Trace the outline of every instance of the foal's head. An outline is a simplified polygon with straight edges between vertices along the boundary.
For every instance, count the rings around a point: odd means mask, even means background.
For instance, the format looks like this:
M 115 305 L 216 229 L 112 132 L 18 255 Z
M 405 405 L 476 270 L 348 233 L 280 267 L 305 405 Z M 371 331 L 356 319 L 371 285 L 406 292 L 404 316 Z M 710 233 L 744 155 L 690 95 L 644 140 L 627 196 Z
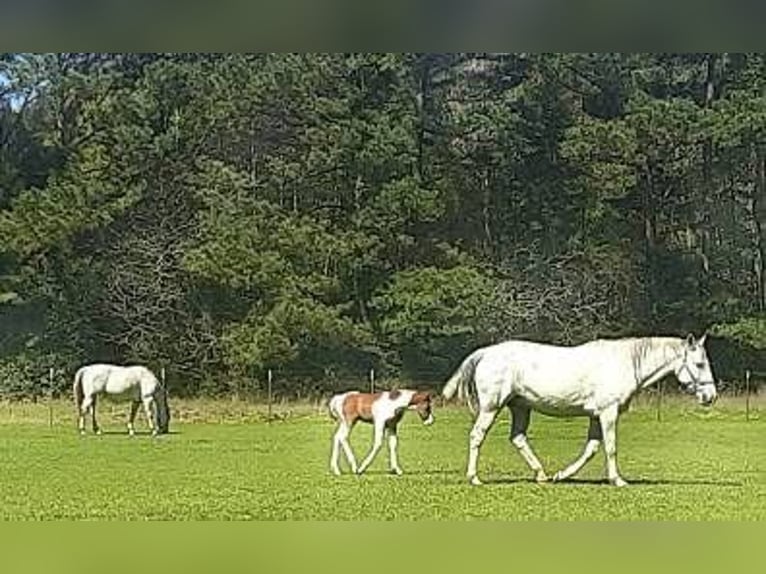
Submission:
M 424 424 L 429 425 L 435 421 L 432 412 L 432 395 L 428 392 L 416 392 L 412 397 L 410 401 L 410 408 L 414 409 L 422 420 Z

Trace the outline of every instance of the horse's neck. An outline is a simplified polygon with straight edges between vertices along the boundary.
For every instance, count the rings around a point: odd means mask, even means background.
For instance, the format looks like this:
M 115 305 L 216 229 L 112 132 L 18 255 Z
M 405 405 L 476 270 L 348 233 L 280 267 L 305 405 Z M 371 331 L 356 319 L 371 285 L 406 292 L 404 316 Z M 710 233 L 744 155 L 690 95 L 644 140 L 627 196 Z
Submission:
M 679 356 L 679 350 L 672 339 L 644 339 L 639 342 L 636 351 L 637 370 L 636 370 L 639 388 L 645 388 L 654 384 L 674 370 L 675 363 Z

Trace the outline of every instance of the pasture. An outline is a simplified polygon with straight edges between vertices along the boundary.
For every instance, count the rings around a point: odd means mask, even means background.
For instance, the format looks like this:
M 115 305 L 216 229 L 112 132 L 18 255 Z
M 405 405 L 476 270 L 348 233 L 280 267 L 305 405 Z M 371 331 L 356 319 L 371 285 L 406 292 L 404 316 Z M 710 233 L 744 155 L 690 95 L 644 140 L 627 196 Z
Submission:
M 138 436 L 131 438 L 125 432 L 126 405 L 98 405 L 103 436 L 77 436 L 74 410 L 68 402 L 54 403 L 52 427 L 47 403 L 0 404 L 0 519 L 167 519 L 319 519 L 336 520 L 381 519 L 621 520 L 766 519 L 766 403 L 758 399 L 752 421 L 745 422 L 743 400 L 723 397 L 711 410 L 695 406 L 693 398 L 667 398 L 659 422 L 653 403 L 639 400 L 621 420 L 618 432 L 618 458 L 629 487 L 619 489 L 605 484 L 603 450 L 569 483 L 535 484 L 531 473 L 508 440 L 508 414 L 502 414 L 488 435 L 479 464 L 479 474 L 488 484 L 473 488 L 464 481 L 468 433 L 472 420 L 466 407 L 437 407 L 435 425 L 424 427 L 413 413 L 408 413 L 400 426 L 399 457 L 405 473 L 401 478 L 387 474 L 387 449 L 382 450 L 365 476 L 331 476 L 328 461 L 334 424 L 320 405 L 279 405 L 275 409 L 279 419 L 265 422 L 265 407 L 241 401 L 172 401 L 171 434 L 155 438 L 146 435 L 145 421 L 137 423 Z M 544 465 L 551 473 L 575 459 L 582 447 L 587 425 L 586 419 L 556 419 L 534 414 L 529 436 Z M 351 435 L 351 444 L 360 460 L 371 442 L 371 427 L 360 424 Z

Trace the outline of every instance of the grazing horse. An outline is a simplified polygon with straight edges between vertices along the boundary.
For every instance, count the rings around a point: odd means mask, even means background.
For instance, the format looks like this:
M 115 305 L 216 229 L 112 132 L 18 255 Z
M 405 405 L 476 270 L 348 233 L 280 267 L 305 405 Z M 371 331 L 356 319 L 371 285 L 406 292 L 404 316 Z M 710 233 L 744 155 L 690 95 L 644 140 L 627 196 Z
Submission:
M 388 430 L 390 459 L 390 472 L 401 476 L 402 470 L 398 464 L 397 451 L 398 444 L 397 427 L 406 410 L 415 410 L 425 425 L 433 424 L 434 418 L 432 412 L 432 398 L 430 393 L 403 389 L 372 393 L 350 392 L 338 394 L 331 398 L 328 405 L 331 416 L 340 423 L 334 436 L 330 464 L 331 471 L 337 475 L 341 474 L 338 464 L 339 449 L 342 448 L 354 473 L 362 474 L 371 463 L 382 445 L 384 432 Z M 374 441 L 371 450 L 359 468 L 348 440 L 349 434 L 358 420 L 374 425 Z
M 153 435 L 168 433 L 170 417 L 166 390 L 151 370 L 143 366 L 120 366 L 105 364 L 93 364 L 80 368 L 75 375 L 73 389 L 75 402 L 79 418 L 79 432 L 85 435 L 85 415 L 90 411 L 92 415 L 93 433 L 100 434 L 100 430 L 96 420 L 96 396 L 100 394 L 114 395 L 131 401 L 130 416 L 127 425 L 130 436 L 135 435 L 134 422 L 138 408 L 142 403 L 149 427 Z
M 628 483 L 619 475 L 616 459 L 616 427 L 619 414 L 625 410 L 634 394 L 672 373 L 689 393 L 694 393 L 702 405 L 710 405 L 718 395 L 704 345 L 705 335 L 697 341 L 690 334 L 687 339 L 664 337 L 630 338 L 611 340 L 597 340 L 573 347 L 564 347 L 514 340 L 478 349 L 468 356 L 446 384 L 442 393 L 445 398 L 468 397 L 473 412 L 479 411 L 470 434 L 467 477 L 472 484 L 482 484 L 476 475 L 480 447 L 499 410 L 507 405 L 512 415 L 510 439 L 540 482 L 549 480 L 539 460 L 532 450 L 526 435 L 532 409 L 553 416 L 588 416 L 590 421 L 584 450 L 578 459 L 552 476 L 553 481 L 563 480 L 578 472 L 595 453 L 603 439 L 609 483 L 621 487 Z

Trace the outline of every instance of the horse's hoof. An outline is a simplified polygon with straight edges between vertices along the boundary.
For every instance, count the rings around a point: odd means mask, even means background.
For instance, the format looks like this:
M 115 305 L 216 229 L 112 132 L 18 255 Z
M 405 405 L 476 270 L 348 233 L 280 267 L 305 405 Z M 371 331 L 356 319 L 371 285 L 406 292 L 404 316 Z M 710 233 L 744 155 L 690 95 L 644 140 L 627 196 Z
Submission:
M 610 483 L 614 486 L 619 487 L 624 487 L 628 485 L 628 484 L 625 480 L 620 477 L 617 477 L 613 479 L 610 479 Z
M 475 475 L 471 477 L 469 477 L 469 483 L 474 486 L 479 486 L 483 485 L 482 481 Z
M 551 480 L 548 476 L 544 471 L 539 471 L 536 473 L 535 480 L 538 483 L 543 483 L 548 482 Z
M 332 474 L 334 474 L 336 476 L 341 476 L 341 473 L 339 469 L 331 469 Z
M 403 473 L 402 469 L 398 468 L 393 468 L 395 469 L 390 469 L 390 473 L 393 475 L 401 476 Z
M 557 471 L 551 478 L 551 482 L 560 482 L 563 480 L 563 476 L 561 472 Z

